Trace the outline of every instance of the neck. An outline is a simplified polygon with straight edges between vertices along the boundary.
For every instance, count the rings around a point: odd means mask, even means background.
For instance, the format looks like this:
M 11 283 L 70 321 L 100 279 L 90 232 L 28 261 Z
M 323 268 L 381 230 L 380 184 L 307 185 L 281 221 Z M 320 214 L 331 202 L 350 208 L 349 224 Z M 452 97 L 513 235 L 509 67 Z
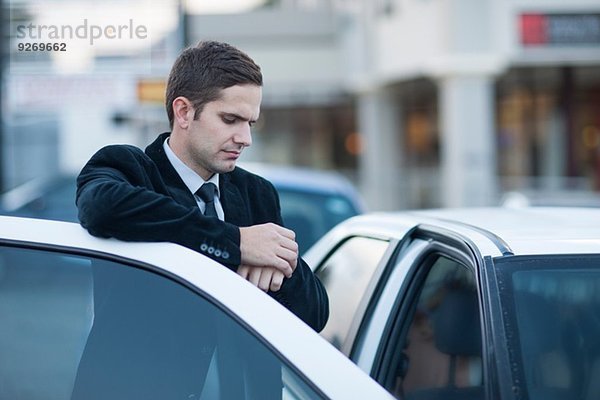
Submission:
M 207 181 L 215 174 L 203 168 L 193 161 L 193 157 L 189 154 L 188 147 L 185 142 L 181 139 L 182 135 L 173 131 L 169 138 L 167 143 L 170 148 L 177 157 L 187 166 L 200 176 L 204 181 Z

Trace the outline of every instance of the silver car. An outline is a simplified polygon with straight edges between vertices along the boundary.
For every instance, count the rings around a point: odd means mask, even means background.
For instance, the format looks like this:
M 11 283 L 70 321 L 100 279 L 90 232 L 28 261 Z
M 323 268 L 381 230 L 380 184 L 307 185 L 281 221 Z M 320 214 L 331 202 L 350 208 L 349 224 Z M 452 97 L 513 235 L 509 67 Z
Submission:
M 372 214 L 354 218 L 342 223 L 311 248 L 306 257 L 327 289 L 330 300 L 330 320 L 321 334 L 395 396 L 404 399 L 487 399 L 518 400 L 576 399 L 589 400 L 600 398 L 600 209 L 519 209 L 474 209 Z

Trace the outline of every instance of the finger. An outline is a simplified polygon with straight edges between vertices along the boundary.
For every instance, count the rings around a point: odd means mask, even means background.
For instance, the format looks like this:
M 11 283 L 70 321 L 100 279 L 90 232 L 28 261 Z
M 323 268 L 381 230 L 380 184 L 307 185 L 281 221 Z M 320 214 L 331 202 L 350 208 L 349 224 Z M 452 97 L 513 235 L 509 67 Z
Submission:
M 293 271 L 292 267 L 293 263 L 291 260 L 289 261 L 277 256 L 275 253 L 273 256 L 268 258 L 264 258 L 261 263 L 261 267 L 270 267 L 275 269 L 279 271 L 285 275 L 283 276 L 289 277 L 292 275 Z
M 280 272 L 272 268 L 262 268 L 260 279 L 258 285 L 259 289 L 260 289 L 266 292 L 269 289 L 272 277 L 275 274 L 273 273 L 277 273 L 281 274 Z
M 298 255 L 295 253 L 289 250 L 285 249 L 279 249 L 278 253 L 277 251 L 277 256 L 288 264 L 293 272 L 295 270 L 297 263 Z
M 298 255 L 297 253 L 289 249 L 281 247 L 278 247 L 275 252 L 276 256 L 280 258 L 285 260 L 290 263 L 297 259 Z
M 258 287 L 258 285 L 260 280 L 261 272 L 263 268 L 259 267 L 252 267 L 251 269 L 250 267 L 250 272 L 248 278 L 247 278 L 253 285 Z
M 292 272 L 288 275 L 288 274 L 284 272 L 285 275 L 288 279 L 291 275 L 291 273 L 293 273 L 295 270 L 297 266 L 297 257 L 294 257 L 290 259 L 282 259 L 286 264 L 287 262 L 288 267 L 291 271 Z
M 250 271 L 250 267 L 245 265 L 240 265 L 237 270 L 237 274 L 241 276 L 243 279 L 247 279 L 248 275 Z
M 297 254 L 298 252 L 298 245 L 295 241 L 288 238 L 282 238 L 280 242 L 279 243 L 281 247 L 285 248 L 294 252 Z
M 278 255 L 274 254 L 268 258 L 263 256 L 259 263 L 253 263 L 250 265 L 243 265 L 248 268 L 248 272 L 245 276 L 247 280 L 250 280 L 250 276 L 255 269 L 272 268 L 276 269 L 282 273 L 287 277 L 291 277 L 294 270 L 291 266 L 295 263 L 276 256 Z
M 279 271 L 284 274 L 285 277 L 289 278 L 292 274 L 294 270 L 293 271 L 292 265 L 293 263 L 291 262 L 278 257 L 275 257 L 275 258 L 270 266 L 277 269 Z
M 284 276 L 280 271 L 274 271 L 273 275 L 272 276 L 270 286 L 270 290 L 274 292 L 280 290 L 283 282 Z

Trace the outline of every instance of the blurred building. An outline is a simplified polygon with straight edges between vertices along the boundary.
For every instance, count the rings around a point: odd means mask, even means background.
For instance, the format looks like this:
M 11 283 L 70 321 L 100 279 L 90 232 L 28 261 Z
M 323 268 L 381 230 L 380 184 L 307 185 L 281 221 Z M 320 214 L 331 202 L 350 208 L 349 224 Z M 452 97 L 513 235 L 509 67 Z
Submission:
M 373 2 L 363 1 L 354 13 L 350 30 L 366 38 L 363 45 L 353 48 L 368 62 L 348 78 L 349 85 L 357 97 L 360 127 L 367 144 L 361 159 L 361 177 L 372 205 L 383 208 L 394 208 L 398 203 L 407 206 L 462 206 L 494 204 L 502 191 L 520 189 L 561 190 L 572 189 L 599 190 L 600 177 L 600 4 L 595 0 L 486 0 L 389 0 Z
M 3 160 L 4 190 L 9 190 L 34 180 L 42 180 L 62 174 L 76 174 L 93 153 L 104 145 L 115 143 L 127 143 L 143 145 L 147 131 L 166 131 L 168 125 L 155 104 L 148 106 L 141 103 L 138 97 L 138 86 L 150 76 L 166 75 L 181 45 L 179 1 L 171 0 L 156 2 L 141 0 L 101 3 L 88 0 L 13 0 L 4 3 L 8 23 L 3 26 L 9 35 L 3 95 L 5 128 L 2 151 Z M 45 46 L 57 46 L 49 49 Z
M 206 37 L 229 41 L 248 51 L 262 66 L 266 77 L 262 127 L 257 130 L 259 158 L 277 162 L 306 164 L 320 167 L 340 169 L 355 177 L 373 210 L 441 206 L 471 206 L 496 204 L 503 191 L 526 189 L 555 190 L 600 190 L 600 4 L 595 0 L 510 0 L 350 0 L 346 1 L 282 1 L 245 14 L 191 16 L 188 23 L 189 43 Z
M 74 172 L 103 143 L 127 142 L 143 145 L 167 126 L 161 95 L 171 62 L 182 47 L 206 38 L 228 41 L 249 53 L 262 66 L 265 82 L 261 117 L 254 130 L 254 144 L 244 155 L 246 161 L 262 161 L 340 170 L 357 182 L 371 209 L 495 205 L 503 192 L 522 189 L 559 190 L 600 190 L 600 3 L 596 0 L 303 0 L 257 0 L 255 8 L 241 13 L 198 14 L 189 6 L 193 1 L 131 1 L 139 6 L 117 14 L 154 27 L 150 45 L 122 55 L 110 53 L 111 43 L 93 55 L 93 65 L 78 73 L 67 56 L 60 65 L 52 58 L 32 60 L 14 51 L 9 70 L 7 108 L 10 113 L 8 143 L 43 134 L 48 140 L 31 139 L 31 143 L 56 145 L 54 165 L 47 160 L 39 163 Z M 23 181 L 23 168 L 13 167 L 23 153 L 6 153 L 6 161 Z M 31 8 L 20 7 L 23 19 L 41 19 Z M 96 15 L 95 11 L 81 11 L 75 16 Z M 155 21 L 157 15 L 170 23 L 165 26 Z M 50 157 L 42 149 L 36 158 Z M 49 69 L 61 65 L 62 73 Z

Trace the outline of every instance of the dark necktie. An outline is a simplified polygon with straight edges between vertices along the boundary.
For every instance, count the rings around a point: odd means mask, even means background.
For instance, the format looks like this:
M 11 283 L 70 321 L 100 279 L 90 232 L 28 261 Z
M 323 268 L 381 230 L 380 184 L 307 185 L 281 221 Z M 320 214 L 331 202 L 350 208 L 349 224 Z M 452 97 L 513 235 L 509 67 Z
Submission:
M 205 216 L 218 217 L 215 206 L 214 202 L 215 198 L 216 186 L 214 183 L 209 182 L 204 184 L 196 191 L 196 195 L 200 197 L 205 204 L 205 209 L 204 214 Z

